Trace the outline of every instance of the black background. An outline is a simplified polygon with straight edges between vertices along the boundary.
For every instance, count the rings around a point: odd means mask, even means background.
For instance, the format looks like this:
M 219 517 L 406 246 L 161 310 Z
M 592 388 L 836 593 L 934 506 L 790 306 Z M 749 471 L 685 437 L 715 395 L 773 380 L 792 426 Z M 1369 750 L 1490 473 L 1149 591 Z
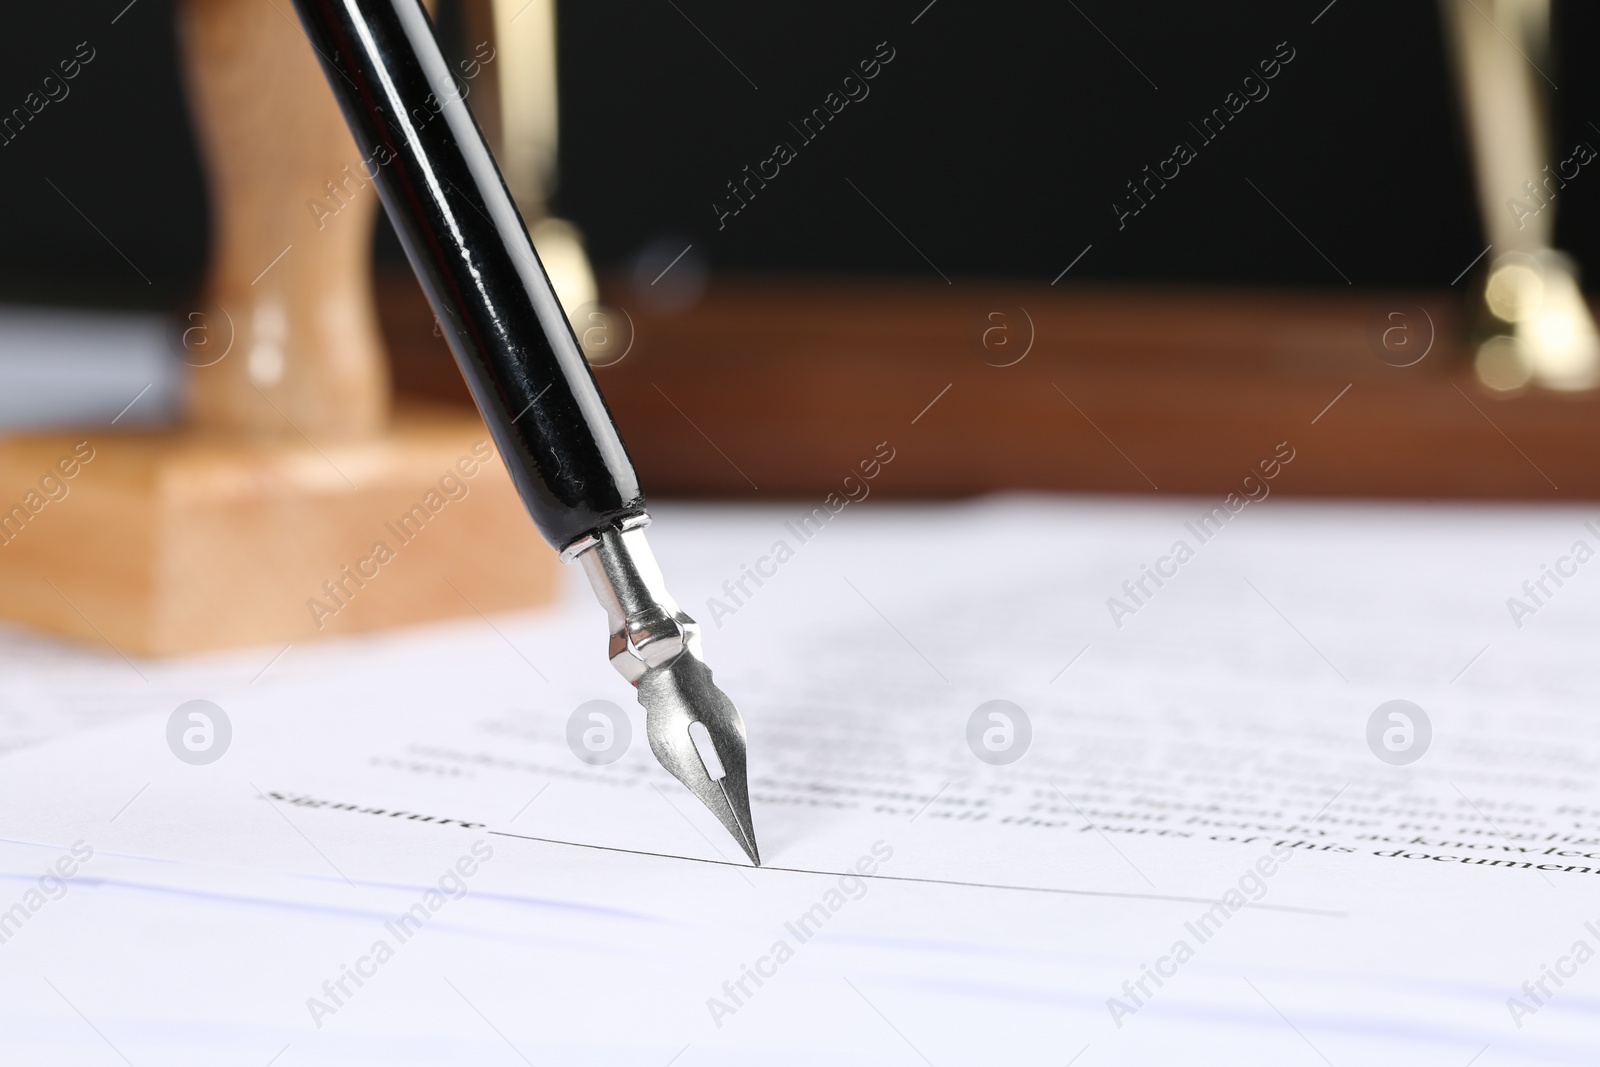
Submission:
M 1051 280 L 1089 244 L 1072 280 L 1309 286 L 1444 287 L 1484 248 L 1437 8 L 1424 0 L 1192 4 L 1090 0 L 1053 4 L 961 0 L 739 4 L 717 0 L 569 1 L 560 8 L 562 172 L 555 205 L 584 229 L 597 266 L 624 269 L 646 246 L 692 243 L 714 271 L 821 272 Z M 0 299 L 163 306 L 195 288 L 204 269 L 207 205 L 177 75 L 172 2 L 161 0 L 120 0 L 12 6 L 0 46 L 0 111 L 9 111 L 84 39 L 98 51 L 65 100 L 48 106 L 0 155 Z M 1560 160 L 1580 138 L 1600 146 L 1595 66 L 1578 58 L 1600 24 L 1600 11 L 1570 1 L 1557 6 L 1553 155 Z M 1600 273 L 1600 176 L 1586 168 L 1559 199 L 1558 242 Z M 896 52 L 863 101 L 849 105 L 814 143 L 802 146 L 790 128 L 885 40 Z M 1190 128 L 1285 40 L 1297 56 L 1215 142 L 1202 148 Z M 1141 168 L 1167 157 L 1178 139 L 1199 147 L 1199 157 L 1120 232 L 1111 205 Z M 782 139 L 800 155 L 719 233 L 712 205 L 743 166 L 765 159 Z M 392 237 L 379 233 L 379 256 L 396 259 Z

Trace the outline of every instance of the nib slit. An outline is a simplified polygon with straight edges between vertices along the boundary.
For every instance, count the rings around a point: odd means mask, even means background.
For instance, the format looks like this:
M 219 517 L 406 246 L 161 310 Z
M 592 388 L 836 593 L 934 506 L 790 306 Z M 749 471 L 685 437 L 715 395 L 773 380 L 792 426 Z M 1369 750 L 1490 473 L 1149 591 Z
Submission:
M 729 807 L 734 812 L 734 822 L 739 830 L 744 848 L 755 866 L 760 867 L 758 854 L 742 821 L 738 816 L 738 809 L 734 806 L 730 797 L 728 796 L 725 783 L 719 777 L 718 784 Z

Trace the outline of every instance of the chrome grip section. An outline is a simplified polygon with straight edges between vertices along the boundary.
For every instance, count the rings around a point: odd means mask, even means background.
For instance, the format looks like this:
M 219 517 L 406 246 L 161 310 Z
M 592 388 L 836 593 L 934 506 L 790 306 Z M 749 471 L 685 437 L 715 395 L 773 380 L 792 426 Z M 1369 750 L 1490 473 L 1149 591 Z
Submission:
M 611 633 L 608 654 L 613 667 L 635 686 L 648 669 L 665 665 L 686 651 L 699 657 L 699 625 L 679 608 L 665 587 L 663 576 L 644 536 L 649 516 L 640 514 L 617 526 L 594 531 L 570 545 L 562 554 L 563 560 L 579 562 L 608 618 Z

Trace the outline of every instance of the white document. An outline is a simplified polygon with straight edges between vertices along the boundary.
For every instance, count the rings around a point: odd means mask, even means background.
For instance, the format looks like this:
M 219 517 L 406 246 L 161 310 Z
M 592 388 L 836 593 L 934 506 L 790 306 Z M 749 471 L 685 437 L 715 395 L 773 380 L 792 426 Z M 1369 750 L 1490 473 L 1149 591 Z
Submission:
M 632 693 L 604 661 L 605 620 L 578 581 L 559 610 L 299 648 L 175 664 L 98 662 L 89 682 L 146 711 L 0 758 L 0 1062 L 173 1063 L 979 1064 L 1594 1063 L 1600 1042 L 1600 799 L 1596 787 L 1600 567 L 1573 546 L 1600 547 L 1584 510 L 1303 505 L 1269 498 L 1196 535 L 1209 503 L 1008 499 L 955 507 L 849 507 L 813 534 L 802 509 L 662 508 L 651 536 L 676 597 L 704 625 L 706 656 L 749 727 L 753 814 L 766 867 L 751 870 L 715 820 L 652 760 Z M 632 748 L 609 766 L 582 763 L 567 743 L 568 717 L 592 700 L 613 700 L 631 715 Z M 168 749 L 168 716 L 186 699 L 214 700 L 232 726 L 225 755 L 192 767 Z M 8 695 L 72 689 L 75 675 L 19 663 Z M 1394 699 L 1422 710 L 1382 719 L 1369 746 L 1372 713 Z M 1007 765 L 991 759 L 1029 733 L 1025 754 Z M 1022 710 L 997 719 L 973 712 L 1000 699 Z

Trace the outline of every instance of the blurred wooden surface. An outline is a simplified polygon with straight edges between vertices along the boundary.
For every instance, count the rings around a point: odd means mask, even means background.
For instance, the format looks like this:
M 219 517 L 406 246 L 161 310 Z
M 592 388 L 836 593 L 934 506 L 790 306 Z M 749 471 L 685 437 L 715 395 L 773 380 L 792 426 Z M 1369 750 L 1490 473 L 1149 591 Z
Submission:
M 371 289 L 371 232 L 377 197 L 369 176 L 383 160 L 362 160 L 300 27 L 281 10 L 250 0 L 185 0 L 178 9 L 189 95 L 209 182 L 215 245 L 202 307 L 185 322 L 182 357 L 189 365 L 186 425 L 162 432 L 47 431 L 0 440 L 0 615 L 130 654 L 163 655 L 258 643 L 274 644 L 544 604 L 558 595 L 558 559 L 537 535 L 477 413 L 457 408 L 412 409 L 391 420 L 390 388 Z
M 1296 450 L 1296 460 L 1272 486 L 1275 493 L 1357 496 L 1553 500 L 1600 497 L 1600 394 L 1491 394 L 1475 382 L 1465 353 L 1464 290 L 1403 294 L 1143 290 L 1009 285 L 981 286 L 849 279 L 798 282 L 718 279 L 690 311 L 664 315 L 617 284 L 607 298 L 627 310 L 637 335 L 627 358 L 596 373 L 650 493 L 753 500 L 826 495 L 883 440 L 896 449 L 896 460 L 871 486 L 881 495 L 945 497 L 1015 489 L 1214 494 L 1228 492 L 1283 440 Z M 467 403 L 466 392 L 412 280 L 391 277 L 380 282 L 380 306 L 400 392 Z M 1405 348 L 1385 350 L 1379 337 L 1394 326 L 1390 341 L 1432 346 L 1417 364 L 1399 368 Z M 1005 313 L 1008 333 L 981 338 L 993 312 Z M 1030 319 L 1034 343 L 1020 361 L 1004 367 L 1022 351 Z
M 0 592 L 6 617 L 130 654 L 162 655 L 249 644 L 279 644 L 397 625 L 518 609 L 556 597 L 559 565 L 532 525 L 480 419 L 470 412 L 402 410 L 383 436 L 314 445 L 201 431 L 36 433 L 0 441 Z
M 226 321 L 233 359 L 221 358 L 219 345 L 189 351 L 189 422 L 238 434 L 351 439 L 381 434 L 389 418 L 390 392 L 371 296 L 371 234 L 378 198 L 366 176 L 376 164 L 363 160 L 301 28 L 276 5 L 242 0 L 184 0 L 178 11 L 190 107 L 206 170 L 213 229 L 213 247 L 203 306 L 217 319 Z

